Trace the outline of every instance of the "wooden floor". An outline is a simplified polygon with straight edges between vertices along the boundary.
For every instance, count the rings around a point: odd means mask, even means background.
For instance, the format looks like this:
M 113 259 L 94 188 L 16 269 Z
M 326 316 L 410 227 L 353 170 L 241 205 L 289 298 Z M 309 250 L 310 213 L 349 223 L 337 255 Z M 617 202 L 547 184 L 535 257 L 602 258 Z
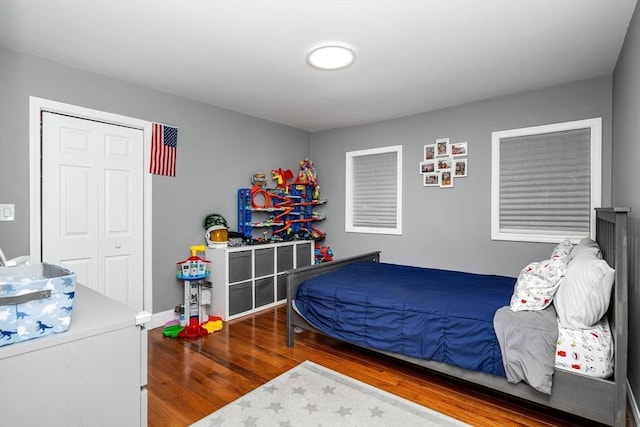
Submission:
M 286 348 L 286 311 L 284 305 L 257 314 L 225 323 L 223 330 L 196 340 L 180 340 L 162 337 L 162 327 L 149 332 L 148 411 L 149 427 L 187 426 L 306 360 L 309 360 L 475 426 L 592 426 L 596 425 L 585 420 L 533 406 L 435 374 L 419 368 L 339 342 L 319 334 L 308 332 L 297 334 L 295 348 Z

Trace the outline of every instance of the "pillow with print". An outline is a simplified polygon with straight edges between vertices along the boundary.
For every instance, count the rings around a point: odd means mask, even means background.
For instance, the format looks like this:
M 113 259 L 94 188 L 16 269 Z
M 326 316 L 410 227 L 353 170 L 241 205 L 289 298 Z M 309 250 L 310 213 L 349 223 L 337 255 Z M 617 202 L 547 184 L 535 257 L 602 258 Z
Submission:
M 566 273 L 568 260 L 568 255 L 557 254 L 558 256 L 544 261 L 531 263 L 520 272 L 515 287 L 510 304 L 511 311 L 541 310 L 550 305 L 557 290 Z

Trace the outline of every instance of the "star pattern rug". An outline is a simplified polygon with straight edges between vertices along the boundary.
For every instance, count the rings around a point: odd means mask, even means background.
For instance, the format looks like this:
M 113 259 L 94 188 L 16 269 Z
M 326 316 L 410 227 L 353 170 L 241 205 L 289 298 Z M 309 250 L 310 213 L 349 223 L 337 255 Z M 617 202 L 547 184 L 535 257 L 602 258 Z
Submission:
M 468 425 L 452 418 L 309 361 L 306 361 L 195 423 L 192 427 L 230 426 L 237 427 L 334 427 L 360 426 L 364 427 L 459 426 Z

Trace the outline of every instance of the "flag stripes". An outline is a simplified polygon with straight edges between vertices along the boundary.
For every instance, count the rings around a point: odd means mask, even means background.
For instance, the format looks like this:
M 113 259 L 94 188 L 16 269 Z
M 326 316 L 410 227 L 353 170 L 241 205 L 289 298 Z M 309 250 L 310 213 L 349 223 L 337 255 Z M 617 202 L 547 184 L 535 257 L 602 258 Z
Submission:
M 176 164 L 177 138 L 178 128 L 167 126 L 153 122 L 152 127 L 151 155 L 150 168 L 149 172 L 153 174 L 176 177 Z

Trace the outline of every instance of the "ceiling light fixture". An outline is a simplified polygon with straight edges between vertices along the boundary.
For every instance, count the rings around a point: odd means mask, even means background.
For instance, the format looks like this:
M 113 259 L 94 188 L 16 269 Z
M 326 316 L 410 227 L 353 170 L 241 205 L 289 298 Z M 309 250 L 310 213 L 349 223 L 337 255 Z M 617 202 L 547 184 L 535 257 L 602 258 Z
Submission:
M 310 66 L 320 70 L 338 70 L 346 68 L 353 64 L 355 57 L 354 49 L 343 45 L 331 44 L 317 47 L 311 50 L 307 56 L 307 61 Z

